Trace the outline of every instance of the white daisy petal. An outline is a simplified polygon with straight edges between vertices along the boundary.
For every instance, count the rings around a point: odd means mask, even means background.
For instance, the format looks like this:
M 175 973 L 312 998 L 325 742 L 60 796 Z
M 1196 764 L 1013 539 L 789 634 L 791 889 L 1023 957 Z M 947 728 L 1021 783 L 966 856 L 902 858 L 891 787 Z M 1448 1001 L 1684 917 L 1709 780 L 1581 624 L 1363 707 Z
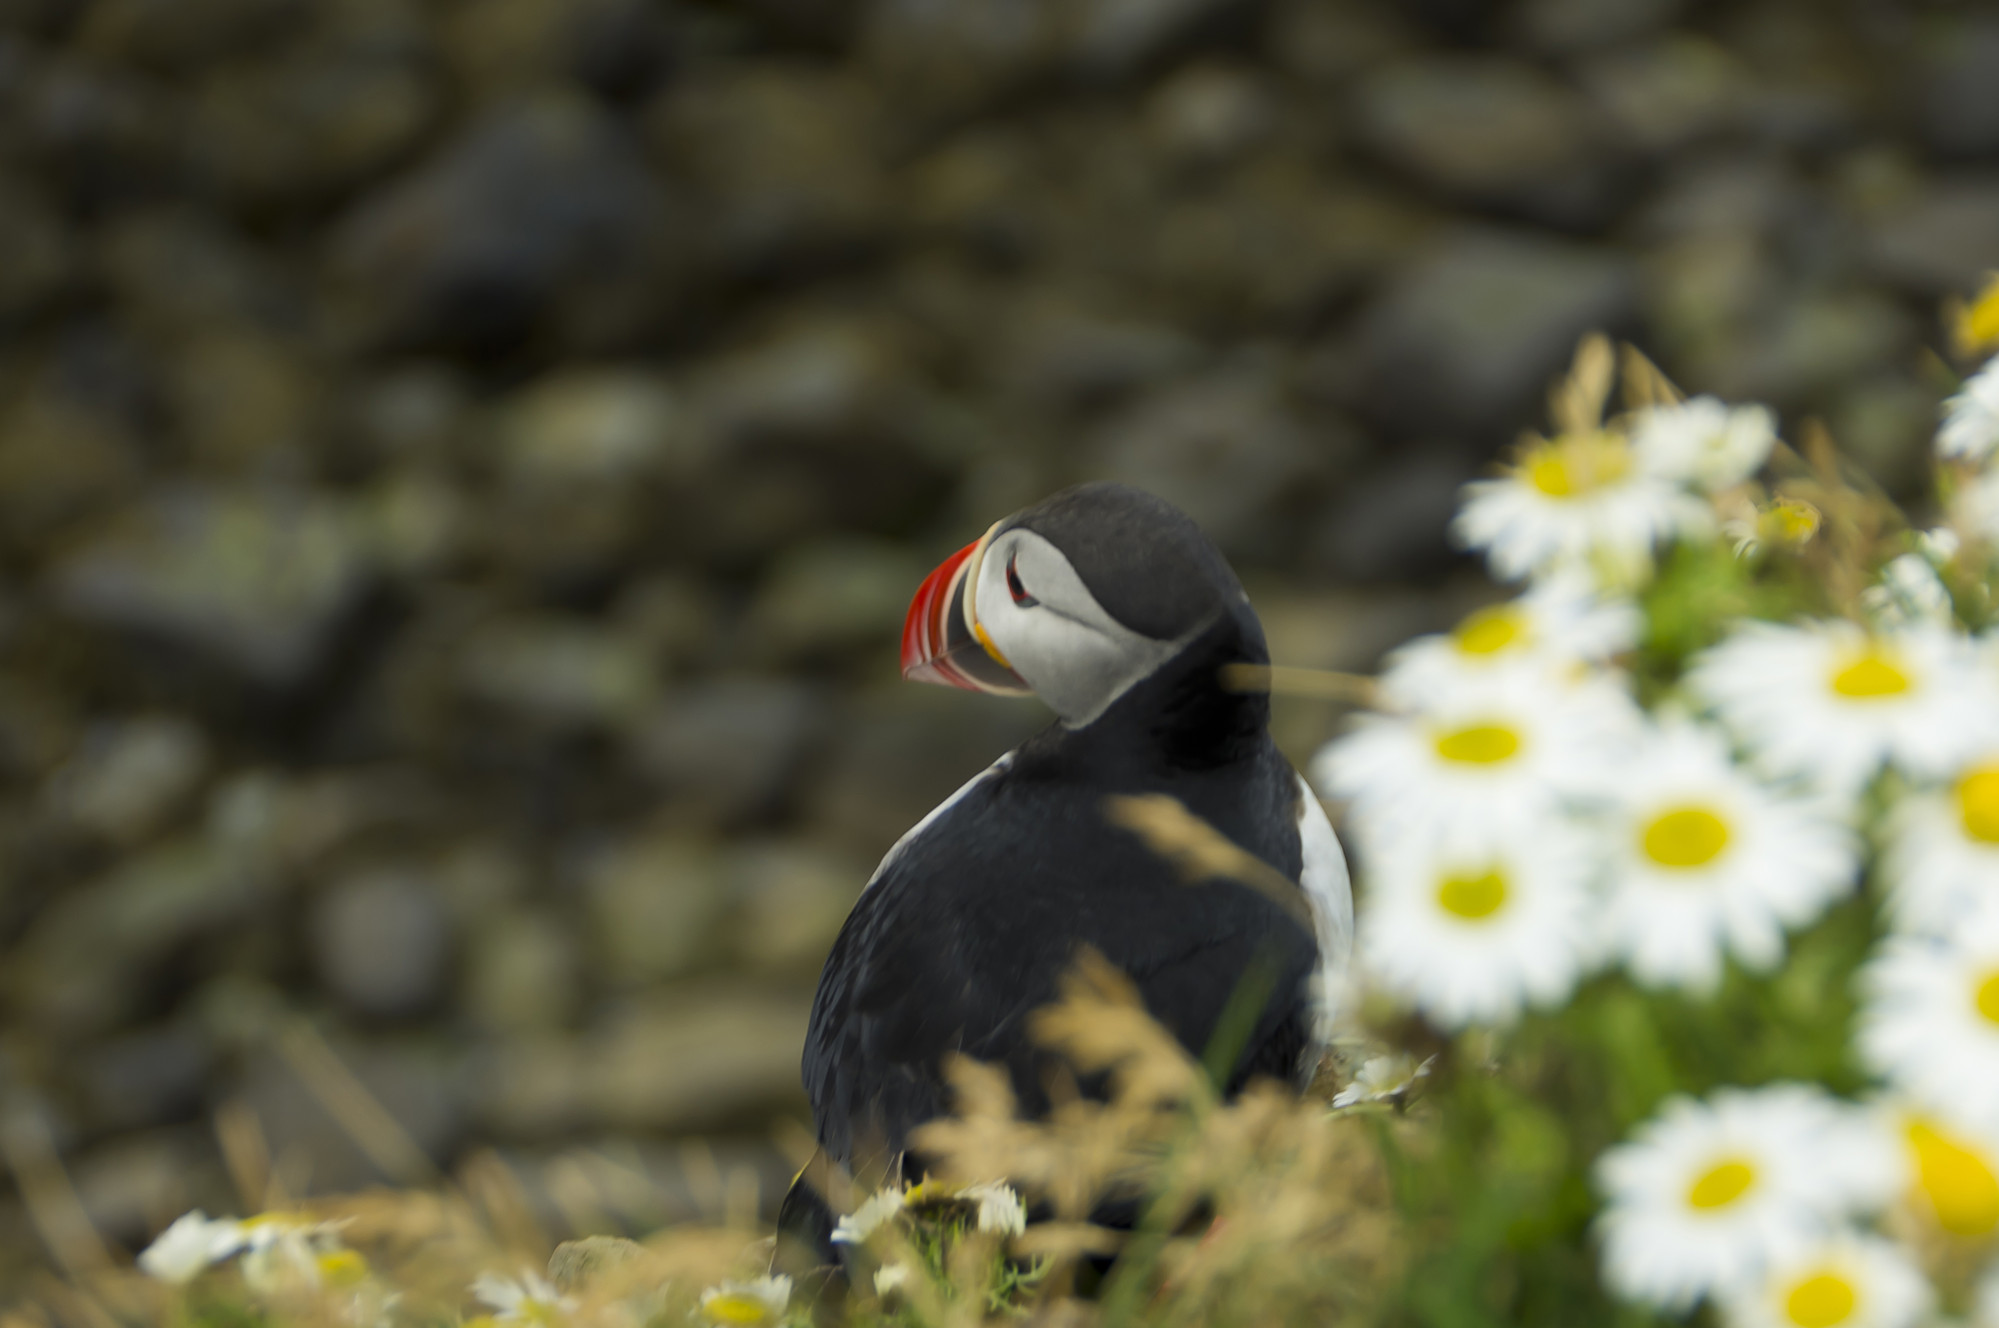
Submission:
M 150 1276 L 167 1282 L 186 1283 L 208 1267 L 229 1257 L 245 1247 L 239 1224 L 235 1219 L 209 1220 L 200 1209 L 183 1215 L 162 1232 L 138 1257 L 138 1266 Z
M 1999 900 L 1989 900 L 1957 920 L 1948 937 L 1888 936 L 1857 978 L 1864 997 L 1855 1040 L 1865 1062 L 1913 1100 L 1944 1118 L 1971 1125 L 1999 1121 Z
M 1960 392 L 1944 402 L 1944 419 L 1936 439 L 1936 450 L 1941 457 L 1975 463 L 1984 463 L 1999 446 L 1999 359 L 1994 359 L 1967 381 Z
M 1494 574 L 1506 581 L 1563 569 L 1577 571 L 1609 584 L 1630 584 L 1648 572 L 1654 548 L 1679 535 L 1702 533 L 1712 528 L 1711 509 L 1675 484 L 1639 467 L 1628 443 L 1615 433 L 1568 435 L 1530 448 L 1505 478 L 1470 483 L 1451 531 L 1464 546 L 1486 550 Z
M 1910 1328 L 1926 1316 L 1933 1299 L 1928 1280 L 1906 1251 L 1877 1236 L 1841 1233 L 1802 1245 L 1778 1258 L 1755 1291 L 1732 1297 L 1725 1308 L 1725 1321 L 1733 1328 Z
M 1731 1297 L 1753 1293 L 1775 1260 L 1836 1228 L 1849 1214 L 1885 1204 L 1901 1174 L 1891 1140 L 1870 1117 L 1831 1098 L 1816 1087 L 1785 1083 L 1754 1090 L 1724 1089 L 1705 1102 L 1673 1098 L 1627 1142 L 1605 1151 L 1596 1164 L 1596 1178 L 1608 1201 L 1599 1221 L 1606 1283 L 1626 1296 L 1664 1309 L 1685 1310 L 1704 1296 Z
M 1750 623 L 1695 660 L 1688 676 L 1689 689 L 1715 707 L 1726 725 L 1746 742 L 1759 764 L 1774 775 L 1799 778 L 1839 798 L 1854 796 L 1889 758 L 1919 778 L 1946 773 L 1999 728 L 1999 694 L 1978 674 L 1968 641 L 1942 629 L 1919 624 L 1870 634 L 1844 621 L 1814 621 L 1796 625 Z
M 1732 761 L 1718 732 L 1675 720 L 1652 730 L 1620 782 L 1621 804 L 1606 818 L 1610 891 L 1605 918 L 1610 940 L 1638 980 L 1647 985 L 1710 989 L 1720 978 L 1724 952 L 1753 969 L 1768 969 L 1783 957 L 1783 929 L 1807 924 L 1856 883 L 1859 867 L 1857 849 L 1848 830 L 1821 815 L 1814 803 L 1778 796 L 1746 776 Z
M 1510 1021 L 1527 1005 L 1550 1006 L 1566 998 L 1594 954 L 1594 926 L 1588 884 L 1592 864 L 1584 841 L 1562 821 L 1549 817 L 1497 829 L 1485 839 L 1410 833 L 1373 842 L 1364 851 L 1369 905 L 1362 915 L 1360 946 L 1364 964 L 1385 988 L 1403 997 L 1443 1028 Z
M 1380 680 L 1384 693 L 1398 705 L 1418 707 L 1449 694 L 1474 678 L 1524 663 L 1543 668 L 1558 680 L 1572 680 L 1582 668 L 1603 663 L 1636 645 L 1643 616 L 1630 599 L 1605 595 L 1578 576 L 1556 574 L 1535 583 L 1520 597 L 1474 611 L 1450 633 L 1417 638 L 1392 652 Z
M 1633 424 L 1633 445 L 1640 465 L 1650 474 L 1716 491 L 1741 483 L 1763 466 L 1776 442 L 1776 416 L 1766 406 L 1752 405 L 1731 408 L 1713 396 L 1700 396 L 1679 403 L 1656 406 L 1643 411 Z
M 1887 818 L 1888 839 L 1882 862 L 1882 879 L 1888 888 L 1888 913 L 1896 928 L 1920 934 L 1945 935 L 1987 900 L 1999 899 L 1999 746 L 1980 752 L 1944 789 L 1913 792 L 1899 799 Z
M 859 1205 L 853 1213 L 839 1218 L 831 1237 L 834 1243 L 863 1244 L 885 1223 L 901 1212 L 905 1205 L 904 1191 L 899 1187 L 891 1186 L 880 1190 Z

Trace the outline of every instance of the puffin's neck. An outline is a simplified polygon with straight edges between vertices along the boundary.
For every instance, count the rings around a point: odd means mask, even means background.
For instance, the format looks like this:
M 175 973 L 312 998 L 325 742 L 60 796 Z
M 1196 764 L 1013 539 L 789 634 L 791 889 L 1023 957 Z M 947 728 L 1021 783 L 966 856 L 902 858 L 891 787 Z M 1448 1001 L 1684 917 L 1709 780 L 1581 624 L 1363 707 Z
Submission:
M 1230 663 L 1268 664 L 1268 653 L 1260 625 L 1245 603 L 1191 639 L 1182 650 L 1120 698 L 1095 721 L 1069 733 L 1074 748 L 1114 753 L 1120 763 L 1139 757 L 1169 768 L 1210 768 L 1253 758 L 1268 745 L 1269 700 L 1266 692 L 1227 690 L 1221 684 L 1221 670 Z

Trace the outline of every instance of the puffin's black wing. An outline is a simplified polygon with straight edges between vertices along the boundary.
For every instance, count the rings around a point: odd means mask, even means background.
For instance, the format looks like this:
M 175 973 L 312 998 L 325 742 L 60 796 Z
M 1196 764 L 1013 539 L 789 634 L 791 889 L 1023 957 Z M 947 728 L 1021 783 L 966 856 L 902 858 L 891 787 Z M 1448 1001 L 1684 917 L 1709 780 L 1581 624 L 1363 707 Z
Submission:
M 949 1109 L 941 1066 L 953 1051 L 1009 1066 L 1024 1111 L 1042 1110 L 1041 1058 L 1028 1036 L 1027 1015 L 1056 998 L 1059 982 L 1081 945 L 1092 946 L 1133 979 L 1150 1012 L 1197 1055 L 1206 1051 L 1223 1010 L 1247 980 L 1269 992 L 1236 1057 L 1228 1088 L 1256 1074 L 1295 1077 L 1311 1034 L 1310 980 L 1318 950 L 1309 928 L 1256 890 L 1224 880 L 1189 884 L 1136 838 L 1106 819 L 1101 793 L 1002 764 L 960 792 L 893 851 L 864 893 L 832 948 L 813 1009 L 802 1069 L 824 1149 L 835 1160 L 861 1169 L 899 1153 L 911 1129 Z M 1295 880 L 1299 866 L 1292 775 L 1284 766 L 1270 775 L 1270 831 L 1232 835 L 1257 852 Z

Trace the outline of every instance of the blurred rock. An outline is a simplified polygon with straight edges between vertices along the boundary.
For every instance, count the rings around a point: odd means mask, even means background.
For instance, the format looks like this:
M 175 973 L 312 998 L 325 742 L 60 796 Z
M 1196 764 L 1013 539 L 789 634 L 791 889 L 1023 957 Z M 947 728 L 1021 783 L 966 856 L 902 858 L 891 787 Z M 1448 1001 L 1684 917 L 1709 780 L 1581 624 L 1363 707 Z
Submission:
M 564 920 L 537 910 L 509 907 L 486 910 L 475 920 L 466 946 L 460 1000 L 465 1012 L 485 1029 L 506 1033 L 540 1032 L 564 1027 L 577 1013 L 584 974 L 580 948 Z
M 128 62 L 177 73 L 221 58 L 250 51 L 289 30 L 306 10 L 299 0 L 198 0 L 168 4 L 153 0 L 110 0 L 91 6 L 75 39 L 81 48 L 111 63 Z
M 260 1048 L 251 1053 L 234 1089 L 254 1112 L 276 1165 L 296 1168 L 307 1194 L 346 1193 L 392 1180 L 330 1108 L 276 1049 Z M 450 1161 L 466 1126 L 464 1077 L 450 1050 L 432 1040 L 415 1038 L 358 1042 L 332 1039 L 330 1049 L 367 1095 L 432 1162 L 441 1166 Z
M 141 326 L 161 337 L 297 323 L 302 315 L 302 295 L 293 279 L 224 218 L 182 205 L 141 209 L 121 216 L 104 228 L 96 246 L 98 274 L 111 286 L 120 303 Z
M 1671 24 L 1683 7 L 1682 0 L 1525 0 L 1510 17 L 1525 39 L 1540 49 L 1562 53 L 1629 42 Z
M 691 425 L 677 396 L 659 379 L 636 372 L 602 371 L 561 374 L 535 383 L 502 410 L 501 435 L 509 474 L 522 487 L 627 482 L 658 466 L 685 477 L 700 463 L 704 439 Z
M 435 885 L 418 872 L 385 868 L 351 876 L 324 888 L 312 904 L 307 938 L 319 978 L 328 990 L 360 1015 L 406 1019 L 421 1014 L 436 1003 L 449 981 L 454 942 L 449 914 Z
M 479 350 L 504 349 L 542 329 L 567 344 L 589 347 L 617 343 L 658 318 L 672 275 L 674 216 L 668 198 L 620 127 L 583 101 L 546 96 L 493 109 L 413 174 L 367 200 L 340 227 L 334 241 L 334 265 L 348 281 L 364 334 L 387 344 Z
M 161 716 L 95 724 L 83 734 L 82 746 L 54 776 L 46 790 L 47 803 L 59 817 L 83 829 L 117 840 L 136 840 L 159 826 L 165 817 L 182 804 L 206 773 L 210 756 L 207 740 L 199 728 L 183 717 Z
M 792 662 L 833 657 L 863 649 L 886 652 L 894 647 L 910 600 L 929 569 L 906 547 L 888 542 L 845 539 L 801 546 L 786 554 L 771 571 L 756 597 L 745 628 L 752 657 L 773 662 Z
M 1348 460 L 1354 440 L 1308 429 L 1290 409 L 1272 366 L 1251 365 L 1179 384 L 1137 402 L 1104 426 L 1091 448 L 1087 465 L 1090 475 L 1135 483 L 1184 509 L 1231 558 L 1271 561 L 1284 556 L 1302 518 Z
M 589 872 L 586 889 L 595 952 L 602 957 L 605 975 L 617 983 L 632 985 L 654 982 L 714 964 L 715 946 L 727 901 L 723 862 L 712 845 L 694 838 L 654 837 L 630 842 L 611 852 Z
M 729 678 L 673 690 L 658 711 L 634 733 L 632 750 L 637 765 L 672 797 L 689 819 L 727 824 L 775 810 L 797 774 L 800 760 L 824 726 L 825 696 L 809 685 L 776 679 Z
M 1460 485 L 1476 475 L 1466 461 L 1448 450 L 1411 448 L 1346 484 L 1319 518 L 1306 556 L 1344 582 L 1415 581 L 1433 576 L 1454 557 L 1447 530 L 1457 507 Z
M 1593 59 L 1580 69 L 1580 77 L 1593 102 L 1607 113 L 1620 140 L 1643 152 L 1669 151 L 1725 128 L 1740 105 L 1746 73 L 1722 46 L 1698 37 L 1676 34 L 1641 46 L 1615 49 Z
M 128 1137 L 97 1146 L 75 1158 L 71 1163 L 77 1196 L 95 1229 L 104 1237 L 125 1244 L 140 1245 L 193 1206 L 211 1200 L 217 1169 L 203 1129 L 191 1131 L 163 1131 Z
M 0 249 L 10 255 L 6 264 L 0 267 L 0 328 L 10 328 L 39 310 L 59 289 L 69 274 L 72 257 L 69 242 L 59 219 L 44 201 L 18 182 L 0 179 Z
M 128 493 L 139 472 L 135 450 L 121 422 L 56 392 L 32 392 L 0 407 L 0 545 L 44 547 Z
M 156 635 L 228 665 L 255 683 L 285 689 L 307 681 L 326 658 L 343 620 L 359 601 L 370 580 L 368 553 L 347 510 L 332 499 L 303 492 L 183 489 L 159 494 L 124 530 L 108 534 L 58 564 L 48 586 L 62 608 L 86 621 L 143 635 Z
M 1932 299 L 1949 294 L 1968 294 L 1977 288 L 1986 274 L 1999 268 L 1999 177 L 1944 177 L 1929 187 L 1906 208 L 1898 209 L 1880 219 L 1873 233 L 1873 254 L 1882 271 L 1892 279 Z
M 1938 14 L 1929 22 L 1921 57 L 1910 72 L 1909 83 L 1918 112 L 1920 128 L 1929 145 L 1943 154 L 1969 158 L 1985 156 L 1999 150 L 1999 19 L 1975 11 L 1958 14 Z
M 844 921 L 873 872 L 873 865 L 855 855 L 809 841 L 771 838 L 749 840 L 730 855 L 729 872 L 737 905 L 733 920 L 736 952 L 756 971 L 787 974 L 807 983 L 815 979 Z
M 1007 332 L 1005 350 L 999 358 L 1001 381 L 1007 390 L 1043 407 L 1078 408 L 1102 403 L 1136 388 L 1184 371 L 1200 361 L 1201 349 L 1196 340 L 1169 325 L 1119 321 L 1054 300 L 1030 300 Z
M 1428 56 L 1393 65 L 1367 78 L 1357 90 L 1356 121 L 1367 143 L 1385 163 L 1450 193 L 1501 203 L 1537 219 L 1572 225 L 1599 217 L 1611 200 L 1598 124 L 1584 101 L 1572 89 L 1524 65 L 1484 56 Z
M 1192 164 L 1211 164 L 1232 159 L 1265 139 L 1278 127 L 1279 109 L 1263 80 L 1250 70 L 1220 65 L 1198 65 L 1172 76 L 1152 96 L 1146 109 L 1152 133 L 1168 155 Z
M 546 617 L 516 617 L 496 620 L 477 629 L 459 650 L 458 677 L 470 696 L 533 721 L 560 726 L 618 727 L 643 713 L 656 690 L 653 662 L 639 644 L 589 621 Z
M 573 1041 L 524 1041 L 500 1049 L 484 1064 L 477 1098 L 490 1129 L 506 1138 L 534 1137 L 587 1129 L 681 1131 L 741 1122 L 800 1099 L 798 1057 L 809 1010 L 809 996 L 716 989 L 680 991 L 634 1009 L 610 1026 Z
M 162 1124 L 192 1116 L 203 1104 L 208 1081 L 217 1064 L 213 1048 L 195 1027 L 177 1023 L 147 1027 L 118 1036 L 84 1052 L 73 1065 L 88 1120 L 98 1129 L 130 1129 Z
M 318 378 L 299 350 L 268 334 L 217 333 L 210 331 L 186 340 L 174 357 L 168 387 L 173 411 L 194 455 L 220 473 L 268 473 L 274 462 L 288 457 L 296 469 L 321 409 L 316 397 Z
M 1528 419 L 1547 382 L 1567 363 L 1578 337 L 1594 328 L 1620 330 L 1630 318 L 1636 287 L 1628 259 L 1608 248 L 1566 243 L 1524 233 L 1480 230 L 1461 232 L 1394 282 L 1358 320 L 1351 351 L 1362 379 L 1362 401 L 1377 417 L 1411 433 L 1437 432 L 1484 439 L 1503 438 Z

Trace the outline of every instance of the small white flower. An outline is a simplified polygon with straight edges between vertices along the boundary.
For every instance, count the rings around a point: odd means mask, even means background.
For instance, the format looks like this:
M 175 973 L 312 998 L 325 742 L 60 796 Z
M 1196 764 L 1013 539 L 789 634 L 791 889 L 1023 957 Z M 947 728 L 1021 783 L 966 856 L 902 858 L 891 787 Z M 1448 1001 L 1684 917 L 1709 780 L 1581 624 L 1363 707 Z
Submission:
M 1941 457 L 1983 464 L 1999 445 L 1999 359 L 1995 359 L 1966 381 L 1961 391 L 1944 402 L 1945 417 L 1936 439 L 1936 450 Z
M 1977 676 L 1968 640 L 1938 628 L 1918 624 L 1869 634 L 1845 621 L 1814 621 L 1791 626 L 1752 622 L 1696 660 L 1687 678 L 1690 690 L 1714 706 L 1726 724 L 1747 743 L 1758 763 L 1773 774 L 1798 778 L 1840 798 L 1855 795 L 1888 758 L 1918 777 L 1946 772 L 1995 728 L 1999 715 L 1991 686 Z
M 1598 679 L 1558 685 L 1538 669 L 1513 668 L 1465 679 L 1446 694 L 1436 694 L 1414 714 L 1361 716 L 1352 733 L 1328 745 L 1314 761 L 1313 772 L 1323 788 L 1352 801 L 1360 837 L 1401 837 L 1439 828 L 1470 833 L 1540 817 L 1570 798 L 1600 796 L 1638 714 L 1629 699 L 1610 682 Z
M 886 1298 L 901 1291 L 910 1281 L 913 1275 L 911 1270 L 907 1264 L 899 1261 L 893 1261 L 883 1265 L 875 1271 L 873 1281 L 874 1289 L 877 1297 Z
M 1910 552 L 1892 559 L 1882 568 L 1879 583 L 1863 592 L 1862 605 L 1880 622 L 1891 627 L 1918 624 L 1947 629 L 1951 622 L 1953 610 L 1951 597 L 1931 562 L 1920 553 Z
M 1452 526 L 1453 535 L 1466 546 L 1485 550 L 1494 574 L 1505 581 L 1562 569 L 1577 570 L 1606 584 L 1621 585 L 1640 580 L 1649 570 L 1654 547 L 1678 535 L 1706 531 L 1713 523 L 1708 506 L 1673 483 L 1638 466 L 1627 441 L 1612 432 L 1592 432 L 1534 444 L 1504 478 L 1474 482 L 1464 487 L 1465 501 Z
M 1633 446 L 1641 466 L 1650 474 L 1712 490 L 1726 489 L 1751 477 L 1767 460 L 1776 441 L 1775 416 L 1765 405 L 1750 405 L 1732 408 L 1713 396 L 1704 395 L 1676 404 L 1654 406 L 1641 413 L 1633 424 Z
M 1784 928 L 1805 925 L 1856 883 L 1860 862 L 1850 833 L 1804 801 L 1779 796 L 1752 780 L 1732 762 L 1720 734 L 1685 721 L 1669 721 L 1652 731 L 1620 781 L 1621 805 L 1607 818 L 1610 891 L 1606 919 L 1610 939 L 1640 983 L 1710 990 L 1720 979 L 1724 949 L 1751 969 L 1768 970 L 1784 953 Z
M 1754 1090 L 1723 1089 L 1704 1102 L 1674 1097 L 1627 1142 L 1612 1147 L 1597 1160 L 1596 1178 L 1608 1201 L 1599 1222 L 1606 1282 L 1623 1295 L 1663 1309 L 1684 1310 L 1704 1296 L 1729 1297 L 1749 1294 L 1783 1254 L 1831 1232 L 1848 1214 L 1884 1204 L 1901 1175 L 1891 1140 L 1863 1115 L 1812 1087 L 1787 1083 Z
M 1999 899 L 1999 747 L 1980 752 L 1945 788 L 1910 792 L 1897 801 L 1887 820 L 1888 840 L 1882 861 L 1882 878 L 1888 889 L 1888 913 L 1897 928 L 1928 935 L 1946 935 L 1987 899 Z
M 230 1257 L 246 1247 L 240 1224 L 236 1219 L 209 1219 L 198 1209 L 183 1215 L 162 1232 L 138 1257 L 139 1267 L 151 1277 L 174 1283 L 187 1283 L 205 1269 Z
M 1364 963 L 1386 989 L 1402 996 L 1442 1028 L 1511 1021 L 1525 1005 L 1555 1005 L 1567 996 L 1593 956 L 1595 936 L 1588 883 L 1593 864 L 1582 840 L 1561 819 L 1545 817 L 1498 829 L 1484 839 L 1413 833 L 1372 840 L 1364 852 L 1369 905 L 1362 915 L 1360 943 Z
M 1927 1314 L 1933 1297 L 1925 1275 L 1903 1249 L 1876 1236 L 1842 1233 L 1801 1245 L 1777 1258 L 1759 1288 L 1731 1298 L 1724 1310 L 1730 1328 L 1911 1328 Z
M 699 1307 L 701 1315 L 713 1324 L 761 1328 L 779 1323 L 789 1302 L 792 1286 L 791 1279 L 784 1275 L 771 1275 L 743 1282 L 727 1281 L 702 1293 Z
M 831 1235 L 832 1242 L 858 1245 L 866 1242 L 878 1228 L 902 1211 L 906 1203 L 904 1191 L 900 1187 L 890 1186 L 878 1191 L 860 1204 L 853 1213 L 839 1218 Z
M 481 1274 L 470 1286 L 472 1294 L 493 1311 L 495 1319 L 533 1324 L 548 1324 L 558 1321 L 578 1305 L 574 1298 L 561 1295 L 553 1285 L 533 1270 L 523 1269 L 518 1279 L 510 1279 L 491 1274 Z
M 1890 935 L 1858 976 L 1864 998 L 1855 1040 L 1864 1060 L 1910 1098 L 1944 1118 L 1971 1124 L 1999 1121 L 1999 899 L 1991 899 L 1958 921 L 1948 939 Z
M 1018 1194 L 1007 1185 L 998 1183 L 981 1183 L 969 1186 L 959 1192 L 959 1197 L 977 1204 L 976 1230 L 1016 1237 L 1026 1230 L 1026 1215 L 1024 1206 Z
M 1951 495 L 1949 512 L 1952 520 L 1963 527 L 1976 532 L 1989 541 L 1999 540 L 1999 468 L 1988 468 L 1977 473 L 1958 486 Z
M 1336 1109 L 1359 1105 L 1401 1101 L 1429 1074 L 1436 1059 L 1433 1055 L 1418 1063 L 1406 1052 L 1368 1058 L 1352 1080 L 1333 1097 L 1331 1105 Z
M 1584 666 L 1600 665 L 1636 644 L 1643 619 L 1638 607 L 1628 599 L 1606 595 L 1575 575 L 1551 575 L 1512 600 L 1484 607 L 1468 615 L 1451 633 L 1420 637 L 1391 652 L 1381 678 L 1382 691 L 1397 705 L 1418 707 L 1451 694 L 1470 678 L 1525 663 L 1543 668 L 1561 680 L 1571 680 Z

